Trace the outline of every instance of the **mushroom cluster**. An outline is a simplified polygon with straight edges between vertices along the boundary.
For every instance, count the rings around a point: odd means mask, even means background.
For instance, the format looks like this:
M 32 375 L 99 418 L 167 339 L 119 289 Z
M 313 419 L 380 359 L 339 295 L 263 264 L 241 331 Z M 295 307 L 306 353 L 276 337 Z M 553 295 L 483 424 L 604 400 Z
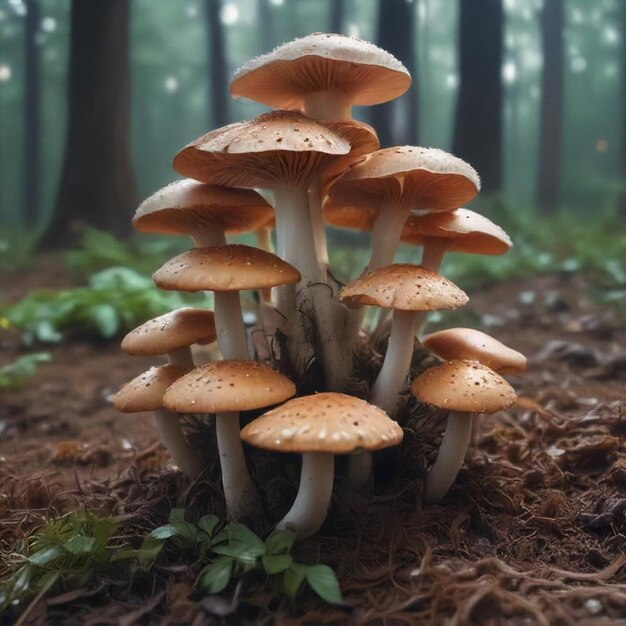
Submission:
M 500 255 L 512 245 L 506 233 L 488 219 L 460 206 L 472 200 L 480 190 L 480 177 L 469 164 L 441 150 L 407 145 L 381 149 L 374 128 L 351 118 L 351 106 L 379 104 L 400 96 L 410 87 L 411 75 L 397 59 L 370 43 L 334 34 L 316 33 L 288 43 L 241 66 L 231 84 L 231 95 L 258 101 L 276 110 L 208 132 L 182 149 L 173 160 L 174 169 L 185 177 L 156 192 L 139 206 L 132 223 L 139 232 L 190 235 L 194 247 L 164 264 L 152 276 L 159 289 L 212 292 L 213 311 L 185 308 L 151 320 L 128 334 L 121 347 L 132 356 L 168 355 L 169 364 L 157 366 L 127 384 L 116 396 L 115 406 L 123 412 L 155 411 L 158 430 L 173 462 L 193 480 L 208 464 L 186 439 L 180 415 L 215 415 L 215 432 L 228 518 L 234 520 L 260 512 L 263 485 L 256 485 L 249 471 L 249 453 L 241 443 L 266 450 L 303 454 L 300 487 L 293 505 L 276 527 L 293 530 L 300 540 L 317 532 L 329 510 L 334 480 L 334 454 L 351 454 L 346 484 L 361 490 L 372 484 L 371 452 L 402 442 L 412 358 L 429 311 L 454 309 L 468 303 L 467 294 L 438 272 L 447 251 Z M 499 411 L 515 402 L 515 392 L 500 374 L 523 371 L 525 358 L 475 329 L 452 329 L 425 337 L 422 345 L 445 362 L 420 374 L 409 388 L 417 400 L 450 412 L 438 458 L 425 479 L 424 501 L 439 502 L 451 486 L 465 456 L 474 415 Z M 368 306 L 379 307 L 391 316 L 391 331 L 381 368 L 366 397 L 354 395 L 355 348 L 374 332 L 363 324 Z M 329 264 L 326 225 L 372 232 L 370 261 L 347 285 L 339 285 Z M 400 243 L 423 247 L 421 264 L 393 263 Z M 222 360 L 200 363 L 190 346 L 217 341 Z M 227 242 L 227 236 L 254 233 L 258 247 Z M 242 301 L 247 296 L 256 310 L 254 323 L 243 322 Z M 254 418 L 241 428 L 241 412 Z

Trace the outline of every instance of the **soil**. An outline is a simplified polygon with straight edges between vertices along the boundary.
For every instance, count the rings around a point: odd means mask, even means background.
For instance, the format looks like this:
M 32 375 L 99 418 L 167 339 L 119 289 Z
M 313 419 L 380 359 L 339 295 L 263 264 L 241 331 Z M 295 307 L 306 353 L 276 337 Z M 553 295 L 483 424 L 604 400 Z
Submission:
M 374 495 L 367 499 L 345 493 L 340 480 L 331 514 L 320 534 L 298 547 L 300 561 L 328 563 L 337 573 L 347 605 L 331 608 L 307 596 L 295 612 L 271 596 L 258 580 L 224 594 L 218 601 L 196 598 L 192 589 L 195 571 L 157 569 L 148 580 L 125 586 L 108 584 L 76 594 L 38 602 L 25 623 L 76 624 L 425 624 L 614 624 L 626 618 L 626 462 L 623 411 L 626 394 L 626 327 L 618 312 L 597 308 L 587 295 L 589 280 L 581 274 L 549 275 L 470 291 L 470 304 L 461 312 L 444 318 L 442 324 L 480 327 L 529 357 L 529 372 L 511 380 L 520 398 L 511 410 L 481 420 L 459 478 L 441 505 L 423 507 L 420 503 L 422 478 L 435 455 L 446 416 L 426 413 L 408 401 L 405 440 L 399 455 L 378 458 Z M 5 393 L 0 399 L 0 548 L 5 555 L 46 513 L 60 514 L 83 503 L 113 513 L 128 513 L 146 528 L 162 523 L 170 506 L 221 507 L 214 463 L 204 479 L 191 486 L 173 469 L 158 442 L 151 415 L 120 415 L 111 407 L 111 396 L 118 387 L 153 363 L 125 356 L 117 346 L 68 341 L 51 348 L 52 362 L 42 365 L 25 390 Z M 253 522 L 262 527 L 285 511 L 294 493 L 298 462 L 284 468 L 261 454 L 252 459 L 258 483 L 267 485 L 265 518 Z M 15 299 L 36 286 L 64 285 L 72 283 L 54 263 L 47 263 L 54 280 L 43 270 L 1 277 L 4 297 Z M 1 362 L 9 361 L 22 351 L 14 336 L 3 337 Z

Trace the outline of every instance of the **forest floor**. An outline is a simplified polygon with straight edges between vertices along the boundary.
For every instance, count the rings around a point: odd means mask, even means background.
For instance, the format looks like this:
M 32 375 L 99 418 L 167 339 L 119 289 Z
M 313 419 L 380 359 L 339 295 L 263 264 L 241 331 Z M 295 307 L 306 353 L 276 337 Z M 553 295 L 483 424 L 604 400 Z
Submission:
M 626 324 L 615 311 L 596 308 L 587 296 L 588 278 L 569 273 L 503 283 L 471 292 L 467 310 L 444 323 L 480 327 L 529 357 L 528 373 L 511 381 L 521 397 L 516 407 L 480 421 L 466 463 L 442 505 L 421 507 L 422 476 L 434 457 L 444 421 L 437 413 L 426 420 L 412 404 L 400 457 L 381 459 L 374 495 L 367 499 L 347 497 L 340 481 L 331 515 L 320 533 L 297 548 L 300 561 L 326 563 L 336 571 L 347 606 L 328 606 L 307 595 L 293 612 L 258 580 L 227 590 L 218 600 L 194 596 L 194 570 L 157 566 L 134 581 L 100 581 L 70 594 L 58 592 L 33 606 L 25 623 L 50 624 L 346 624 L 612 624 L 626 616 L 626 426 L 622 413 L 626 396 Z M 76 340 L 51 347 L 52 361 L 41 366 L 27 388 L 0 396 L 0 545 L 5 555 L 47 514 L 59 515 L 83 504 L 111 514 L 128 514 L 139 526 L 150 529 L 164 523 L 171 506 L 221 506 L 214 487 L 215 471 L 191 487 L 168 464 L 150 415 L 120 415 L 111 407 L 111 395 L 125 382 L 148 367 L 150 361 L 128 357 L 114 344 L 97 345 Z M 1 276 L 2 292 L 14 300 L 36 286 L 65 286 L 67 279 L 52 262 L 46 271 Z M 267 487 L 268 517 L 276 519 L 293 498 L 297 466 Z M 17 356 L 22 349 L 11 338 L 4 340 L 3 361 Z M 255 475 L 278 470 L 255 460 Z

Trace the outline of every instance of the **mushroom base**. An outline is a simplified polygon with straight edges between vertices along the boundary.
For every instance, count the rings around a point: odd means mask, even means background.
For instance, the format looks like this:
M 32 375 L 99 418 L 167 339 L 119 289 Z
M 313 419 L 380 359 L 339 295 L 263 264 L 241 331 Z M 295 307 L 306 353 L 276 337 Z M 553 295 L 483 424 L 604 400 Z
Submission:
M 183 432 L 178 416 L 165 409 L 159 409 L 155 411 L 155 421 L 162 442 L 169 453 L 175 465 L 181 469 L 190 479 L 194 479 L 201 471 L 201 465 L 199 461 L 188 445 Z

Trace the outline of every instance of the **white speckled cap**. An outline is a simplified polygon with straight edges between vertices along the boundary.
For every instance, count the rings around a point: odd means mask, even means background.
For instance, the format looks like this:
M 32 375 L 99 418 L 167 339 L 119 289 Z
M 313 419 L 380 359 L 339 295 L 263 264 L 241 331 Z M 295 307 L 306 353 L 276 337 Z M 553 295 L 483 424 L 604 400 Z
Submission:
M 164 366 L 153 367 L 124 385 L 116 395 L 113 402 L 115 408 L 120 412 L 129 413 L 157 410 L 163 407 L 163 398 L 166 391 L 175 381 L 186 374 L 189 370 L 173 365 L 162 365 Z
M 412 146 L 399 146 L 379 150 L 370 154 L 335 181 L 329 190 L 329 196 L 334 203 L 345 206 L 357 206 L 371 210 L 376 215 L 385 203 L 394 202 L 413 210 L 450 211 L 472 200 L 480 189 L 480 179 L 476 171 L 466 162 L 442 150 Z
M 459 287 L 439 274 L 421 266 L 409 264 L 394 264 L 373 271 L 357 278 L 343 287 L 339 293 L 339 299 L 350 306 L 373 305 L 385 308 L 409 311 L 422 311 L 454 309 L 464 305 L 468 302 L 468 297 Z
M 236 98 L 245 97 L 278 109 L 291 110 L 302 110 L 306 96 L 313 92 L 328 91 L 340 91 L 356 105 L 374 105 L 392 100 L 407 91 L 411 83 L 410 74 L 403 64 L 390 54 L 371 43 L 337 34 L 314 33 L 281 45 L 271 52 L 248 61 L 236 71 L 231 84 L 231 94 Z
M 279 285 L 299 282 L 301 277 L 298 270 L 275 255 L 264 250 L 244 245 L 230 244 L 222 246 L 195 248 L 181 254 L 168 261 L 152 275 L 155 283 L 161 289 L 193 292 L 205 290 L 218 291 L 234 291 L 269 288 Z
M 337 454 L 346 454 L 360 449 L 369 450 L 376 450 L 396 445 L 403 439 L 403 432 L 401 427 L 379 408 L 353 396 L 331 392 L 295 398 L 261 416 L 243 428 L 241 432 L 241 439 L 256 447 L 284 452 L 327 452 Z
M 428 369 L 415 379 L 411 387 L 412 394 L 421 401 L 443 409 L 467 413 L 493 413 L 512 406 L 517 398 L 515 392 L 508 382 L 492 370 L 476 361 L 466 360 L 454 360 Z
M 262 408 L 282 402 L 296 394 L 296 388 L 292 381 L 266 365 L 250 361 L 216 361 L 195 369 L 172 385 L 163 399 L 164 406 L 172 411 L 183 413 L 212 413 L 235 412 Z

